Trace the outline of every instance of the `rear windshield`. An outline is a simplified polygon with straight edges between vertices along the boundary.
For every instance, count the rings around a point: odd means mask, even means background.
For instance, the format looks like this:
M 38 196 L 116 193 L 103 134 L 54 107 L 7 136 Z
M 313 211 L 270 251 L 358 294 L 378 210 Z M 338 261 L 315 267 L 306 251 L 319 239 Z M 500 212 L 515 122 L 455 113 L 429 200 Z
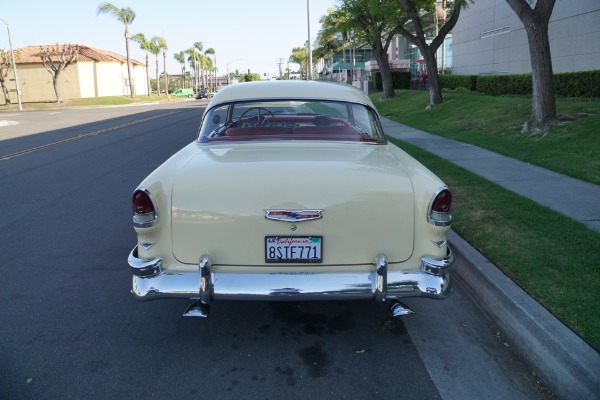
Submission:
M 285 140 L 350 141 L 355 142 L 384 143 L 385 139 L 376 113 L 368 107 L 360 104 L 328 101 L 294 100 L 272 100 L 270 101 L 255 101 L 228 103 L 214 107 L 205 114 L 199 133 L 199 142 L 204 143 L 234 141 Z

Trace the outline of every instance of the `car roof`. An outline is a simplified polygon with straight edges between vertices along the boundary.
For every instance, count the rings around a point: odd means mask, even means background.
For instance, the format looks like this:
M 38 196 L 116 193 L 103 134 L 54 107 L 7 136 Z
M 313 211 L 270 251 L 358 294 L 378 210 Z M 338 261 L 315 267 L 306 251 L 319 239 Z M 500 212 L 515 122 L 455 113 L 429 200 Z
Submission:
M 283 80 L 277 81 L 247 82 L 229 85 L 218 91 L 210 101 L 208 109 L 218 104 L 234 101 L 270 99 L 298 99 L 327 100 L 351 102 L 364 104 L 376 109 L 371 101 L 361 90 L 350 85 L 321 81 Z

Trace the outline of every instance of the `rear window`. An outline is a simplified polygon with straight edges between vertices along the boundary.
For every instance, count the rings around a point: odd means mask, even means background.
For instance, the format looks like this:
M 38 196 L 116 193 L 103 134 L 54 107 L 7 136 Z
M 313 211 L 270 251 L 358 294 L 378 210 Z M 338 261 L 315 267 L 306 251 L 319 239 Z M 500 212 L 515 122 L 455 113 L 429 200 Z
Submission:
M 366 105 L 352 103 L 310 100 L 273 100 L 269 101 L 253 101 L 229 103 L 215 106 L 205 114 L 199 133 L 199 142 L 206 143 L 234 141 L 283 140 L 349 141 L 353 142 L 384 143 L 385 139 L 376 113 Z

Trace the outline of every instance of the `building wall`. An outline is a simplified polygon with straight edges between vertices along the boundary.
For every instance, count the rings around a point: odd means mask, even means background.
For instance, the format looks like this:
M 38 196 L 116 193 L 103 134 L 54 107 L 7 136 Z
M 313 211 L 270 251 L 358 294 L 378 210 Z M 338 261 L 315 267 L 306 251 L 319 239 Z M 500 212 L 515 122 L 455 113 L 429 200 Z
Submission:
M 62 70 L 59 76 L 59 90 L 63 99 L 72 99 L 105 96 L 120 96 L 129 94 L 129 88 L 126 84 L 127 72 L 126 63 L 108 62 L 79 61 Z M 45 69 L 41 63 L 34 63 L 30 64 L 17 64 L 22 102 L 50 102 L 57 101 L 53 86 L 51 74 Z M 136 95 L 147 95 L 147 87 L 145 66 L 136 64 L 131 66 L 134 79 Z M 13 104 L 18 102 L 14 81 L 8 81 L 9 95 Z M 11 70 L 8 78 L 13 79 L 14 75 Z
M 43 64 L 38 63 L 34 64 L 17 64 L 22 102 L 49 102 L 56 101 L 56 97 L 53 84 L 52 75 L 44 68 Z M 79 76 L 79 70 L 73 63 L 60 73 L 58 80 L 58 88 L 63 99 L 81 98 Z M 15 103 L 17 102 L 16 90 L 10 92 L 11 101 Z
M 86 98 L 95 97 L 96 95 L 94 80 L 89 78 L 94 77 L 95 69 L 95 62 L 87 62 L 79 61 L 74 65 L 78 70 L 79 74 L 82 78 L 80 82 L 80 98 Z
M 522 23 L 504 0 L 477 0 L 462 12 L 453 32 L 453 74 L 507 74 L 530 73 L 531 68 L 527 36 Z M 600 23 L 600 0 L 557 0 L 550 21 L 549 32 L 554 73 L 600 69 Z
M 133 77 L 135 94 L 138 95 L 148 95 L 148 85 L 145 65 L 132 64 L 132 73 Z

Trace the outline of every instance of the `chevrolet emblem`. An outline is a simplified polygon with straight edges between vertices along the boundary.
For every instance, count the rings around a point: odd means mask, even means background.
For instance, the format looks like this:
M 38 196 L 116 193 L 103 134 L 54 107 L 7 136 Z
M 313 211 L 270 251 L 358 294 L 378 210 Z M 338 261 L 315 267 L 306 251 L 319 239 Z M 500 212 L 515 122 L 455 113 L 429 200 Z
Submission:
M 322 218 L 322 210 L 265 210 L 265 217 L 266 219 L 282 221 L 287 222 L 298 222 L 318 219 Z

